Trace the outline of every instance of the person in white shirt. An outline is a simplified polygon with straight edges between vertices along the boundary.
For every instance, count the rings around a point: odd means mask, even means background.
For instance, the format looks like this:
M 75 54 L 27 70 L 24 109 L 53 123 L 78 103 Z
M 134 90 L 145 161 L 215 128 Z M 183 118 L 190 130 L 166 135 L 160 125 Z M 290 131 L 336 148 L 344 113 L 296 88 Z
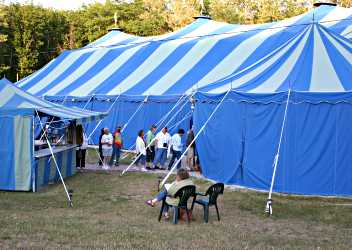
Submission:
M 168 166 L 169 171 L 172 167 L 175 161 L 175 160 L 179 160 L 182 154 L 183 148 L 182 138 L 185 133 L 186 132 L 182 129 L 180 129 L 179 128 L 178 133 L 174 134 L 171 139 L 171 147 L 172 157 Z M 181 167 L 181 163 L 180 161 L 177 165 L 177 169 L 179 169 Z
M 169 145 L 171 141 L 171 137 L 166 126 L 156 135 L 155 139 L 156 143 L 156 153 L 155 158 L 153 164 L 154 165 L 154 169 L 159 169 L 162 168 L 163 170 L 167 157 L 167 152 Z M 159 162 L 160 164 L 160 168 L 158 166 Z
M 145 165 L 146 163 L 146 143 L 144 139 L 144 131 L 142 130 L 141 129 L 138 133 L 138 135 L 136 141 L 136 151 L 138 159 L 137 158 L 136 162 L 135 162 L 137 166 L 140 162 L 141 163 L 143 167 L 142 170 L 146 171 Z
M 102 148 L 102 152 L 104 157 L 104 162 L 103 167 L 104 169 L 108 169 L 112 154 L 113 148 L 112 149 L 113 141 L 113 137 L 108 128 L 104 128 L 104 134 L 101 139 Z

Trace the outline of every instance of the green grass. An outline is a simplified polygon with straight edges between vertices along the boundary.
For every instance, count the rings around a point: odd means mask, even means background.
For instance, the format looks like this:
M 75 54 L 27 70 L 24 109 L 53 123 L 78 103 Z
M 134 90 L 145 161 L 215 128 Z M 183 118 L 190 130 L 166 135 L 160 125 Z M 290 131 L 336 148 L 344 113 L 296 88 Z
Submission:
M 56 184 L 39 193 L 0 192 L 0 249 L 247 249 L 352 249 L 352 211 L 351 200 L 294 197 L 290 196 L 274 196 L 274 216 L 267 218 L 264 213 L 266 194 L 244 190 L 238 191 L 225 190 L 225 194 L 220 199 L 221 223 L 216 220 L 215 211 L 211 211 L 209 224 L 203 224 L 201 208 L 196 207 L 193 220 L 189 226 L 183 222 L 173 226 L 170 221 L 157 222 L 159 208 L 149 208 L 143 202 L 157 193 L 157 175 L 132 173 L 120 178 L 119 173 L 80 173 L 66 181 L 68 186 L 74 189 L 74 208 L 68 208 L 62 185 Z M 209 183 L 205 181 L 196 181 L 200 190 L 205 190 Z

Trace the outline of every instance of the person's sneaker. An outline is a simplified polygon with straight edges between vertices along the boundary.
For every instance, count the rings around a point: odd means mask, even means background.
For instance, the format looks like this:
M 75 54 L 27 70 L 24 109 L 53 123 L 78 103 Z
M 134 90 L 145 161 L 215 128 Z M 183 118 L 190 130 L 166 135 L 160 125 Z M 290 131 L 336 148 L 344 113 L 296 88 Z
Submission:
M 147 172 L 148 170 L 144 167 L 142 168 L 141 169 L 142 172 Z
M 115 163 L 115 166 L 118 167 L 119 165 L 119 163 Z
M 157 170 L 162 169 L 158 167 L 159 166 L 154 166 L 154 169 Z
M 148 170 L 153 170 L 148 166 L 145 168 Z

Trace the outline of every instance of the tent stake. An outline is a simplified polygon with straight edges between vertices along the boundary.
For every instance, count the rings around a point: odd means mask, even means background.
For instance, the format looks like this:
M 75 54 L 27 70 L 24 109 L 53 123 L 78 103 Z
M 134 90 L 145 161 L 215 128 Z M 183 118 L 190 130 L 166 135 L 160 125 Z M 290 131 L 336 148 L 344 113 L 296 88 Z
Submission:
M 265 209 L 265 214 L 266 212 L 268 216 L 271 216 L 273 212 L 272 209 L 272 196 L 273 188 L 275 180 L 277 167 L 279 159 L 280 151 L 282 142 L 283 134 L 286 122 L 288 107 L 290 99 L 291 91 L 291 90 L 289 87 L 286 103 L 284 116 L 282 125 L 281 130 L 278 147 L 277 153 L 275 156 L 273 164 L 273 173 L 271 182 L 270 189 Z

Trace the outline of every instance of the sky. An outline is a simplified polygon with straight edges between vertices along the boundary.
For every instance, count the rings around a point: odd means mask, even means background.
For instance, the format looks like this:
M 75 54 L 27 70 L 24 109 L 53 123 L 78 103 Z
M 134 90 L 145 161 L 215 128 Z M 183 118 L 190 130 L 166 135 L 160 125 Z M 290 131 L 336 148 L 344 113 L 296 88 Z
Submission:
M 96 2 L 104 3 L 106 1 L 104 0 L 0 0 L 0 3 L 3 2 L 6 4 L 13 3 L 29 3 L 33 2 L 33 4 L 38 5 L 40 5 L 47 8 L 52 8 L 66 10 L 72 10 L 77 9 L 83 5 L 84 4 L 88 4 Z

